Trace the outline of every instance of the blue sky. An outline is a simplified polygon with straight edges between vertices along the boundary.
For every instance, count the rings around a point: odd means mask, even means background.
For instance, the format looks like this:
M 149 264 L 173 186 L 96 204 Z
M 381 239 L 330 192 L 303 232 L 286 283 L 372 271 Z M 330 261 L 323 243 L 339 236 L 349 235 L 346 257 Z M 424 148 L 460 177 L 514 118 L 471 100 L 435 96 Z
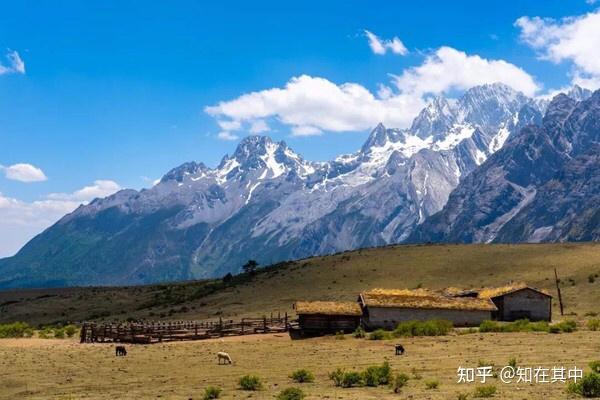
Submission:
M 562 17 L 584 18 L 597 12 L 593 0 L 465 2 L 431 1 L 426 3 L 373 1 L 322 2 L 306 1 L 293 4 L 277 1 L 256 2 L 226 1 L 127 2 L 122 1 L 26 1 L 5 3 L 0 19 L 0 126 L 0 209 L 12 207 L 11 212 L 0 213 L 0 240 L 19 232 L 9 245 L 0 246 L 0 257 L 14 252 L 23 241 L 55 219 L 57 215 L 93 195 L 121 187 L 145 188 L 169 169 L 191 159 L 215 166 L 223 155 L 234 150 L 238 140 L 222 140 L 246 135 L 253 123 L 257 131 L 285 141 L 309 160 L 325 160 L 360 147 L 379 112 L 389 125 L 404 125 L 428 95 L 460 92 L 467 83 L 460 76 L 438 88 L 424 88 L 428 72 L 414 69 L 441 58 L 440 48 L 452 49 L 448 57 L 478 57 L 491 64 L 483 71 L 513 79 L 517 88 L 529 88 L 528 77 L 535 83 L 536 96 L 578 81 L 597 82 L 600 67 L 585 62 L 586 48 L 577 53 L 565 50 L 572 38 L 555 35 L 548 27 L 568 28 L 572 22 Z M 339 104 L 340 115 L 316 116 L 307 126 L 299 122 L 320 105 L 301 103 L 307 113 L 292 112 L 284 106 L 292 89 L 273 97 L 260 91 L 284 87 L 293 77 L 307 76 L 293 91 L 311 90 L 311 96 L 330 96 L 325 100 Z M 376 98 L 359 121 L 353 117 L 346 93 L 328 95 L 328 90 L 348 82 L 358 85 Z M 384 54 L 375 54 L 364 31 L 372 31 L 382 45 L 396 37 L 406 49 L 405 55 L 386 46 Z M 381 84 L 396 96 L 403 92 L 409 104 L 403 110 L 382 99 Z M 21 162 L 40 170 L 10 169 Z M 233 100 L 252 92 L 256 96 L 238 103 Z M 21 71 L 15 63 L 14 53 L 24 64 Z M 19 179 L 19 174 L 35 174 L 31 179 Z M 269 110 L 252 111 L 256 103 Z M 30 220 L 15 215 L 31 213 Z M 500 59 L 511 67 L 495 65 Z

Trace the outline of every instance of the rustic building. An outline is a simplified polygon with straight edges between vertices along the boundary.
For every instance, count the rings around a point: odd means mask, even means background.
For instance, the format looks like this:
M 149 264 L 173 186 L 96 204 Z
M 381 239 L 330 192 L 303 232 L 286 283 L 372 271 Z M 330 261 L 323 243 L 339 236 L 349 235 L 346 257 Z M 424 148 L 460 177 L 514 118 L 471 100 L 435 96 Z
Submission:
M 490 288 L 481 289 L 478 294 L 478 298 L 483 299 L 490 299 L 498 309 L 493 315 L 495 319 L 503 321 L 512 321 L 525 318 L 534 321 L 551 321 L 552 311 L 552 297 L 547 291 L 534 288 L 523 283 L 524 284 L 514 284 L 502 287 Z
M 304 301 L 299 301 L 294 304 L 294 308 L 298 317 L 299 326 L 302 332 L 318 334 L 333 333 L 341 331 L 346 332 L 352 332 L 360 325 L 362 313 L 360 306 L 355 302 Z
M 413 320 L 426 320 L 439 319 L 451 321 L 455 326 L 478 326 L 482 321 L 492 319 L 492 313 L 497 311 L 497 307 L 488 299 L 469 297 L 453 297 L 423 289 L 412 290 L 404 289 L 375 289 L 361 293 L 358 300 L 363 311 L 363 324 L 370 329 L 382 328 L 387 329 L 394 329 L 399 322 Z

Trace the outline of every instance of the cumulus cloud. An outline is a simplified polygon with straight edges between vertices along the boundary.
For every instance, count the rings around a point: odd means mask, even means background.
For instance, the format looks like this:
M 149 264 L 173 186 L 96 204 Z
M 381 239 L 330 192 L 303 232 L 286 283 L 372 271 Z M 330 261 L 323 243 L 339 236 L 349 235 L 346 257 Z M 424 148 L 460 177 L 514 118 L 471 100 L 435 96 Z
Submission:
M 364 130 L 381 121 L 392 126 L 405 126 L 424 104 L 423 99 L 399 94 L 385 99 L 377 97 L 364 87 L 355 83 L 346 83 L 338 85 L 324 78 L 304 75 L 290 79 L 283 88 L 274 88 L 245 94 L 233 100 L 221 102 L 216 105 L 204 108 L 207 113 L 218 118 L 228 118 L 234 121 L 242 121 L 252 123 L 272 116 L 280 122 L 291 127 L 293 135 L 312 135 L 327 131 L 338 132 Z
M 233 141 L 238 139 L 240 138 L 236 135 L 228 131 L 220 131 L 217 135 L 218 138 L 222 140 L 231 141 Z
M 382 122 L 387 126 L 401 128 L 409 126 L 413 119 L 424 106 L 428 95 L 464 89 L 487 83 L 502 82 L 531 96 L 539 89 L 533 78 L 522 69 L 503 60 L 492 60 L 468 54 L 449 47 L 442 47 L 426 57 L 421 65 L 407 69 L 399 75 L 395 75 L 390 85 L 379 84 L 376 94 L 358 83 L 346 83 L 338 84 L 324 78 L 305 75 L 291 78 L 284 86 L 244 94 L 230 101 L 222 101 L 213 106 L 204 107 L 205 112 L 214 117 L 223 130 L 218 136 L 228 141 L 237 139 L 233 132 L 243 130 L 247 125 L 254 134 L 268 129 L 267 121 L 271 118 L 289 127 L 292 135 L 297 136 L 317 135 L 325 132 L 343 132 L 364 131 Z
M 536 17 L 529 17 L 525 16 L 518 19 L 515 24 L 521 31 L 521 39 L 532 48 L 538 51 L 540 58 L 556 63 L 567 61 L 573 63 L 573 83 L 592 89 L 600 88 L 600 57 L 598 57 L 598 49 L 600 49 L 600 10 L 580 16 L 569 17 L 558 20 Z
M 0 165 L 0 170 L 3 171 L 7 179 L 9 179 L 27 183 L 31 182 L 35 182 L 46 181 L 47 178 L 43 171 L 39 168 L 27 163 L 18 163 L 10 166 L 4 166 Z
M 21 58 L 17 51 L 9 50 L 5 57 L 7 61 L 6 65 L 5 63 L 0 64 L 0 75 L 13 73 L 24 74 L 25 72 L 25 64 Z
M 72 193 L 58 193 L 52 194 L 41 200 L 29 202 L 6 196 L 0 193 L 0 257 L 13 255 L 29 240 L 60 219 L 64 215 L 73 211 L 81 204 L 85 204 L 97 197 L 104 197 L 117 191 L 121 188 L 117 183 L 107 180 L 96 180 L 93 185 L 87 186 Z
M 369 46 L 374 54 L 382 55 L 386 54 L 388 50 L 395 54 L 402 55 L 408 54 L 408 50 L 400 39 L 397 36 L 390 40 L 385 40 L 380 38 L 376 35 L 368 30 L 364 30 L 365 35 L 368 40 Z
M 503 60 L 492 60 L 483 58 L 477 55 L 470 55 L 450 47 L 441 47 L 432 54 L 428 55 L 422 65 L 405 70 L 402 74 L 395 76 L 395 84 L 400 91 L 417 95 L 429 93 L 440 93 L 455 89 L 462 90 L 486 83 L 502 82 L 527 95 L 533 95 L 539 88 L 532 76 L 520 68 Z

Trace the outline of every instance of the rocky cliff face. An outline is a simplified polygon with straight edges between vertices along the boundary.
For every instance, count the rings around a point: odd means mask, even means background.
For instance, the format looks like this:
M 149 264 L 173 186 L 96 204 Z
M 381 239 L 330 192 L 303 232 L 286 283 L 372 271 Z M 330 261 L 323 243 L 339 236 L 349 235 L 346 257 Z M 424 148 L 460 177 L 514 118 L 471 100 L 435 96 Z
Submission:
M 442 220 L 457 228 L 452 235 L 420 232 L 411 237 L 445 240 L 459 234 L 464 240 L 483 241 L 495 238 L 505 223 L 480 222 L 487 230 L 472 229 L 471 233 L 460 232 L 460 224 L 469 222 L 472 215 L 459 211 L 473 206 L 473 216 L 482 217 L 495 213 L 507 214 L 517 206 L 524 208 L 532 198 L 531 183 L 519 166 L 536 155 L 524 150 L 514 150 L 515 159 L 499 150 L 507 146 L 522 148 L 530 141 L 537 143 L 536 151 L 542 151 L 553 142 L 549 135 L 517 134 L 523 127 L 542 122 L 541 104 L 501 84 L 474 87 L 457 99 L 436 98 L 417 116 L 409 129 L 389 129 L 379 124 L 359 151 L 322 163 L 306 161 L 283 142 L 274 142 L 267 137 L 252 136 L 244 138 L 232 156 L 225 156 L 216 169 L 197 162 L 188 162 L 170 171 L 152 188 L 139 191 L 125 190 L 81 207 L 29 242 L 16 256 L 0 261 L 0 287 L 146 283 L 161 281 L 221 276 L 228 272 L 237 272 L 246 259 L 253 258 L 263 264 L 406 240 L 421 222 L 430 227 L 434 219 L 428 219 L 446 205 L 451 192 L 459 186 L 452 196 L 463 199 L 450 201 L 456 215 Z M 468 203 L 467 187 L 490 197 L 490 205 L 481 199 Z M 474 170 L 479 174 L 486 169 L 501 182 L 481 181 L 473 177 Z M 558 103 L 550 107 L 545 121 L 558 121 L 561 108 Z M 485 160 L 499 158 L 507 165 L 508 171 L 491 168 Z M 491 193 L 501 189 L 509 201 L 505 204 L 499 200 Z M 565 96 L 563 113 L 576 103 Z M 543 157 L 551 168 L 556 168 L 552 157 Z M 507 174 L 520 177 L 505 182 Z M 547 167 L 542 161 L 536 168 Z M 488 214 L 480 207 L 490 207 Z
M 586 240 L 596 240 L 598 236 L 598 218 L 600 210 L 597 200 L 597 188 L 598 150 L 600 139 L 600 91 L 585 100 L 577 102 L 582 96 L 573 98 L 563 94 L 556 96 L 549 105 L 541 125 L 529 125 L 511 138 L 505 146 L 459 184 L 442 210 L 428 219 L 411 234 L 409 241 L 460 242 L 524 242 Z

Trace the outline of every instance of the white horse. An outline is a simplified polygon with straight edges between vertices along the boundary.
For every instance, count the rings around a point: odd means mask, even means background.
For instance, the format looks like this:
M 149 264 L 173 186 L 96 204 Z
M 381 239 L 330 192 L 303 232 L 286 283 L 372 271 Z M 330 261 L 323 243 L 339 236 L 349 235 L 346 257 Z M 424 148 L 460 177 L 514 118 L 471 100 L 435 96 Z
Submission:
M 232 360 L 229 354 L 224 352 L 219 352 L 217 353 L 218 363 L 221 364 L 221 360 L 223 360 L 225 364 L 226 363 L 232 364 Z

